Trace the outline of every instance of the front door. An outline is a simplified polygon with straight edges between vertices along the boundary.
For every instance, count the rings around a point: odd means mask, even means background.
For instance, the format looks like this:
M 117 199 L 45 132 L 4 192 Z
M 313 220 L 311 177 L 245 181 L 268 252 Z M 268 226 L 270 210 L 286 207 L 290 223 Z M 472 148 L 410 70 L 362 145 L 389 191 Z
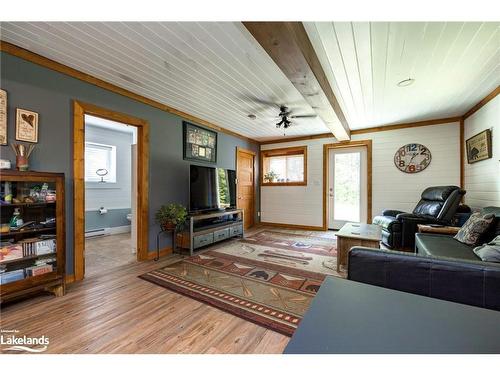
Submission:
M 366 147 L 349 147 L 345 148 L 329 149 L 329 182 L 328 187 L 329 229 L 339 229 L 347 222 L 367 222 L 367 151 Z
M 237 207 L 244 210 L 244 228 L 246 229 L 254 225 L 254 213 L 255 201 L 254 197 L 255 191 L 254 186 L 254 168 L 255 154 L 250 151 L 237 148 Z

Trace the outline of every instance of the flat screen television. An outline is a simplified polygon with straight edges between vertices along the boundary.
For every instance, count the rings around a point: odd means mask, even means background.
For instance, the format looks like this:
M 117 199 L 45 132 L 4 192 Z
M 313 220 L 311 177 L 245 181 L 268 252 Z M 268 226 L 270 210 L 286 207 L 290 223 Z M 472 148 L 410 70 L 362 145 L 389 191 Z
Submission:
M 236 174 L 235 170 L 202 166 L 192 164 L 190 167 L 190 180 L 189 193 L 190 197 L 189 212 L 198 212 L 216 210 L 222 210 L 228 208 L 236 208 Z

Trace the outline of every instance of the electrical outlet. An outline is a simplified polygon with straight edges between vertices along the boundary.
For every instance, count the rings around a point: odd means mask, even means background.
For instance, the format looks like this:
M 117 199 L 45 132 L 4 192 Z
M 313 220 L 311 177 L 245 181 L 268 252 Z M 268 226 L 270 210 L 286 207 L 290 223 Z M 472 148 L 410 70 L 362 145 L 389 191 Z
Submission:
M 258 217 L 262 216 L 261 215 L 261 213 L 259 210 L 257 213 Z

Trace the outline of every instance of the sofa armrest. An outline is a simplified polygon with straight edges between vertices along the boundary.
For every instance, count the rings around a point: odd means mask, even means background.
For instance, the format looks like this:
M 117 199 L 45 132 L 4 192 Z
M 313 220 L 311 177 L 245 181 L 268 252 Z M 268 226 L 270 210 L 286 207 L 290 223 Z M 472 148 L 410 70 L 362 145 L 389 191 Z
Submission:
M 396 210 L 392 210 L 388 209 L 390 210 L 385 210 L 382 212 L 382 216 L 386 216 L 395 217 L 399 214 L 401 214 L 405 212 L 403 211 Z
M 395 217 L 399 220 L 397 221 L 404 222 L 404 221 L 420 224 L 430 223 L 429 224 L 435 223 L 439 223 L 439 220 L 432 216 L 426 215 L 419 215 L 411 213 L 401 213 Z
M 426 257 L 408 253 L 359 247 L 354 247 L 349 251 L 348 272 L 348 279 L 364 283 L 420 295 L 476 306 L 487 308 L 500 311 L 500 265 L 474 261 L 456 260 L 448 258 Z

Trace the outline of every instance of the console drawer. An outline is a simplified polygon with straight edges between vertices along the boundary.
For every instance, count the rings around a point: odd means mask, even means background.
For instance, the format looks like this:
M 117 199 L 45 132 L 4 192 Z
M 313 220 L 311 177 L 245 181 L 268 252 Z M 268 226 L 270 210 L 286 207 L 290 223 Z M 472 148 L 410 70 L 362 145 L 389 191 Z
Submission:
M 229 228 L 230 230 L 230 236 L 232 237 L 237 235 L 241 235 L 243 232 L 243 226 L 241 223 L 240 225 L 236 225 Z
M 209 234 L 205 234 L 194 236 L 193 239 L 193 248 L 197 248 L 210 244 L 214 242 L 214 238 L 213 233 L 207 233 Z
M 214 231 L 213 236 L 213 242 L 216 242 L 229 238 L 229 228 L 225 228 L 220 230 Z

